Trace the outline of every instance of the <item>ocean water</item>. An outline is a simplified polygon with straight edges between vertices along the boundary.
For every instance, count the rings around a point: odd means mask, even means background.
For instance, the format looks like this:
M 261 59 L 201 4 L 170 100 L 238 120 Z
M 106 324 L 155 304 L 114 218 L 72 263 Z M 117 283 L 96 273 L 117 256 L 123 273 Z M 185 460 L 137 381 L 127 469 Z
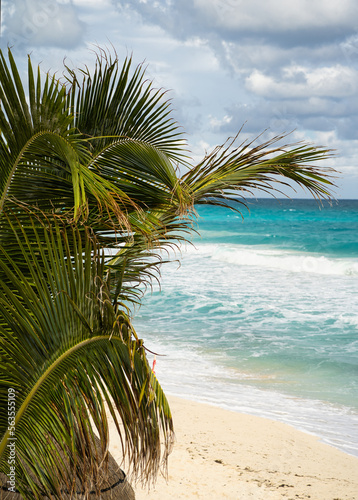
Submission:
M 242 208 L 244 220 L 239 214 L 220 207 L 198 206 L 198 235 L 171 258 L 178 260 L 162 267 L 161 289 L 146 293 L 142 305 L 135 313 L 134 326 L 148 349 L 156 353 L 156 375 L 167 393 L 289 423 L 297 428 L 317 435 L 324 441 L 358 457 L 358 200 L 341 200 L 331 206 L 326 202 L 321 209 L 315 200 L 290 200 L 260 199 L 249 201 L 250 212 Z

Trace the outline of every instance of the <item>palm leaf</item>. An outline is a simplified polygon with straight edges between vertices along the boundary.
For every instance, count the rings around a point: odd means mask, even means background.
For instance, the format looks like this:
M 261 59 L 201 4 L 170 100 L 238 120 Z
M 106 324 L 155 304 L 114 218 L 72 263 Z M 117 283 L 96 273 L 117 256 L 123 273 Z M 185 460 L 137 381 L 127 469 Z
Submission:
M 216 148 L 198 164 L 179 177 L 177 164 L 187 165 L 182 135 L 170 114 L 170 104 L 162 90 L 153 90 L 151 83 L 145 81 L 142 65 L 132 72 L 130 57 L 121 66 L 105 52 L 98 55 L 95 71 L 67 69 L 67 85 L 48 75 L 43 82 L 38 69 L 36 77 L 29 58 L 28 90 L 24 90 L 10 50 L 8 63 L 0 56 L 0 404 L 5 403 L 9 386 L 17 390 L 18 487 L 26 498 L 34 498 L 46 491 L 61 499 L 63 484 L 71 492 L 74 477 L 86 471 L 96 480 L 101 462 L 107 456 L 108 428 L 105 405 L 115 419 L 123 444 L 123 454 L 128 456 L 134 473 L 146 477 L 157 472 L 161 458 L 160 433 L 164 440 L 164 458 L 170 447 L 172 431 L 170 411 L 162 390 L 149 368 L 142 342 L 132 328 L 127 309 L 129 302 L 138 302 L 146 284 L 158 277 L 159 265 L 165 261 L 162 249 L 188 239 L 194 228 L 195 204 L 206 203 L 229 206 L 243 202 L 243 196 L 256 189 L 266 192 L 280 192 L 273 182 L 301 185 L 317 198 L 330 196 L 332 168 L 314 166 L 332 155 L 328 149 L 304 144 L 277 145 L 286 136 L 279 136 L 255 146 L 253 142 L 244 142 L 238 146 L 232 141 Z M 5 416 L 0 416 L 0 471 L 6 471 L 8 429 Z M 93 446 L 95 431 L 100 437 L 102 450 L 100 456 Z
M 4 206 L 3 201 L 11 184 L 21 153 L 35 134 L 41 131 L 50 130 L 60 135 L 67 135 L 73 117 L 65 109 L 66 88 L 59 83 L 55 77 L 46 76 L 44 85 L 42 84 L 39 67 L 36 82 L 30 58 L 28 62 L 28 89 L 26 93 L 21 80 L 11 50 L 8 50 L 9 61 L 8 65 L 2 52 L 0 51 L 0 153 L 0 207 Z M 29 104 L 26 98 L 27 92 L 29 96 Z
M 96 65 L 92 75 L 88 68 L 77 70 L 66 67 L 67 73 L 66 77 L 71 87 L 68 106 L 75 114 L 75 126 L 87 137 L 95 138 L 91 145 L 95 151 L 101 150 L 111 141 L 111 137 L 128 137 L 152 144 L 158 149 L 177 161 L 183 161 L 184 157 L 183 146 L 185 144 L 178 126 L 171 116 L 170 101 L 164 98 L 166 93 L 161 90 L 154 90 L 151 83 L 144 79 L 144 70 L 142 66 L 138 66 L 131 75 L 132 58 L 126 58 L 121 68 L 117 56 L 113 57 L 108 53 L 102 50 L 97 54 Z
M 257 190 L 267 193 L 277 192 L 283 194 L 275 185 L 275 183 L 287 186 L 296 184 L 307 190 L 316 198 L 329 198 L 334 183 L 329 179 L 335 171 L 331 168 L 317 166 L 313 163 L 328 159 L 332 154 L 332 150 L 325 148 L 300 143 L 271 147 L 288 136 L 283 134 L 256 146 L 252 145 L 258 138 L 250 142 L 245 141 L 238 146 L 234 147 L 238 135 L 234 140 L 216 148 L 199 163 L 181 177 L 181 182 L 190 189 L 195 203 L 200 204 L 204 203 L 228 205 L 226 200 L 237 202 L 245 196 L 251 195 L 253 190 Z
M 5 248 L 0 247 L 0 402 L 5 405 L 8 387 L 16 389 L 16 419 L 17 487 L 27 499 L 51 492 L 58 498 L 62 496 L 64 485 L 71 491 L 74 476 L 85 467 L 92 472 L 95 484 L 98 458 L 92 446 L 94 429 L 100 437 L 105 458 L 108 445 L 108 428 L 105 403 L 114 418 L 123 443 L 123 452 L 128 458 L 134 474 L 145 477 L 157 471 L 163 456 L 160 449 L 160 434 L 164 435 L 165 455 L 170 449 L 172 426 L 169 407 L 160 387 L 148 365 L 141 342 L 132 337 L 133 329 L 125 312 L 112 306 L 111 292 L 105 278 L 104 256 L 100 254 L 96 243 L 88 234 L 86 239 L 74 228 L 57 221 L 38 229 L 33 216 L 29 218 L 28 226 L 33 228 L 32 237 L 11 214 L 8 222 L 14 233 L 29 271 L 24 275 Z M 0 422 L 0 471 L 6 474 L 8 454 L 7 441 L 9 435 L 7 415 L 2 415 Z

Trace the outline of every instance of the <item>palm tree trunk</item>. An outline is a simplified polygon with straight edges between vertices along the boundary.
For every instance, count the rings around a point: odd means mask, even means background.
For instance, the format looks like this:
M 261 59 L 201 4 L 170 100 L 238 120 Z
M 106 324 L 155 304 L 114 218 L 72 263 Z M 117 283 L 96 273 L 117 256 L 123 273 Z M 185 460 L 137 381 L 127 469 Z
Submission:
M 108 462 L 108 466 L 103 467 L 103 474 L 101 478 L 101 484 L 96 486 L 90 478 L 76 477 L 75 491 L 70 493 L 64 486 L 60 499 L 63 500 L 135 500 L 135 494 L 133 489 L 127 480 L 126 474 L 120 468 L 111 454 L 109 452 Z M 17 490 L 14 492 L 8 490 L 8 485 L 9 478 L 0 472 L 0 500 L 20 500 L 28 497 L 21 495 Z M 38 499 L 56 498 L 52 496 L 41 495 Z M 96 438 L 96 444 L 99 451 L 100 449 L 100 440 Z

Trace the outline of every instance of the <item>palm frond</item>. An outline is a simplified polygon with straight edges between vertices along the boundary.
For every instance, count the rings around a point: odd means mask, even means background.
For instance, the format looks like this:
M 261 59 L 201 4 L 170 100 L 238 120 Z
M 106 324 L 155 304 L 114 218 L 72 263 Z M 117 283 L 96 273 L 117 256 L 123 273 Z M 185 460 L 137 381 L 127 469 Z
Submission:
M 106 146 L 93 160 L 89 167 L 95 170 L 101 178 L 111 182 L 118 187 L 140 206 L 148 210 L 157 210 L 168 208 L 172 208 L 176 205 L 178 214 L 193 202 L 187 191 L 183 190 L 178 181 L 177 173 L 169 157 L 150 143 L 131 139 L 119 139 Z
M 49 227 L 44 218 L 41 231 L 31 215 L 27 224 L 34 229 L 31 236 L 10 213 L 8 222 L 16 237 L 28 270 L 24 275 L 5 247 L 0 248 L 0 404 L 5 405 L 9 386 L 16 391 L 16 418 L 17 487 L 26 498 L 51 492 L 58 498 L 62 496 L 64 485 L 71 491 L 74 476 L 86 466 L 88 471 L 96 471 L 97 457 L 93 447 L 93 431 L 100 435 L 103 451 L 108 449 L 108 425 L 104 408 L 106 404 L 114 418 L 123 443 L 123 452 L 128 458 L 134 474 L 145 477 L 156 473 L 163 457 L 160 447 L 161 434 L 165 445 L 164 458 L 169 451 L 172 438 L 172 423 L 169 407 L 161 388 L 149 368 L 141 341 L 137 340 L 125 311 L 113 306 L 105 272 L 104 258 L 88 231 L 86 239 L 73 227 L 54 220 Z M 7 415 L 2 415 L 0 421 L 0 471 L 6 474 L 8 454 L 7 441 L 9 434 Z
M 68 99 L 68 106 L 75 114 L 75 125 L 85 137 L 97 138 L 92 142 L 92 148 L 96 151 L 103 149 L 111 140 L 113 136 L 130 138 L 149 143 L 165 153 L 171 158 L 179 162 L 184 161 L 185 155 L 183 135 L 179 130 L 178 126 L 171 116 L 170 101 L 165 99 L 165 92 L 161 90 L 154 90 L 151 82 L 144 79 L 144 69 L 142 65 L 137 66 L 131 75 L 132 57 L 126 58 L 121 67 L 117 55 L 113 58 L 110 53 L 102 50 L 96 55 L 96 65 L 92 74 L 87 68 L 77 70 L 66 67 L 67 71 L 66 78 L 71 87 Z
M 66 88 L 54 77 L 46 76 L 45 83 L 42 83 L 39 67 L 36 80 L 34 74 L 30 58 L 28 62 L 28 88 L 25 92 L 14 58 L 10 49 L 8 53 L 9 65 L 0 50 L 0 175 L 0 198 L 6 195 L 14 174 L 14 167 L 18 163 L 21 153 L 33 136 L 37 133 L 44 130 L 50 130 L 60 135 L 67 135 L 73 118 L 65 108 Z M 29 97 L 29 103 L 26 97 L 27 93 Z
M 279 184 L 292 187 L 292 183 L 298 185 L 307 190 L 316 198 L 329 198 L 334 184 L 330 179 L 335 171 L 330 167 L 314 165 L 318 162 L 329 159 L 332 155 L 332 150 L 303 143 L 286 144 L 282 146 L 271 147 L 287 137 L 287 135 L 280 135 L 256 146 L 252 145 L 258 138 L 250 142 L 246 141 L 234 148 L 238 135 L 234 140 L 217 147 L 198 164 L 181 177 L 181 181 L 191 192 L 195 203 L 199 204 L 203 203 L 228 205 L 226 200 L 237 201 L 248 195 L 252 194 L 252 190 L 260 190 L 266 193 L 276 192 L 283 194 L 275 184 Z
M 171 115 L 170 102 L 162 90 L 155 90 L 146 79 L 143 65 L 132 70 L 132 59 L 127 57 L 122 66 L 104 50 L 98 54 L 94 71 L 67 68 L 66 85 L 47 75 L 43 80 L 28 61 L 28 89 L 24 89 L 13 56 L 9 50 L 8 63 L 0 52 L 0 404 L 5 404 L 9 387 L 16 390 L 17 484 L 25 498 L 36 498 L 44 492 L 60 499 L 64 489 L 74 491 L 73 477 L 89 474 L 98 487 L 99 471 L 108 451 L 108 427 L 105 406 L 113 417 L 134 474 L 145 477 L 155 476 L 162 458 L 166 457 L 172 441 L 172 422 L 169 407 L 162 390 L 148 365 L 143 344 L 132 327 L 127 308 L 132 302 L 139 302 L 145 286 L 159 277 L 159 266 L 166 261 L 163 250 L 188 240 L 194 230 L 195 204 L 205 203 L 232 207 L 231 201 L 245 203 L 244 196 L 257 189 L 269 193 L 280 192 L 279 185 L 299 185 L 318 198 L 331 196 L 333 169 L 316 165 L 332 156 L 329 149 L 302 143 L 279 146 L 286 136 L 278 136 L 259 145 L 245 141 L 236 146 L 237 137 L 216 148 L 199 163 L 179 177 L 177 164 L 188 166 L 183 136 Z M 6 416 L 0 415 L 0 471 L 6 473 L 8 427 Z M 94 445 L 94 432 L 100 437 L 101 453 Z M 161 451 L 161 435 L 165 451 Z

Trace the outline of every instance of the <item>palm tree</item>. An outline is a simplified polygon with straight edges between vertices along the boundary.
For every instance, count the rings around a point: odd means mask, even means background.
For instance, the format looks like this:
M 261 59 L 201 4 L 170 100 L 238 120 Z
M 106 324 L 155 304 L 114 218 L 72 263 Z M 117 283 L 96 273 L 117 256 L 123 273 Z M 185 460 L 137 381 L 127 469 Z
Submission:
M 1 398 L 2 408 L 6 408 L 9 389 L 16 392 L 16 416 L 9 427 L 7 415 L 1 420 L 1 435 L 0 454 L 3 458 L 1 472 L 8 473 L 9 443 L 16 433 L 16 488 L 26 498 L 40 498 L 50 492 L 57 498 L 73 498 L 76 491 L 76 474 L 82 478 L 82 491 L 100 490 L 106 477 L 100 465 L 108 456 L 108 424 L 106 410 L 113 417 L 122 441 L 123 456 L 129 455 L 129 464 L 140 477 L 158 469 L 161 455 L 159 434 L 163 433 L 166 450 L 171 446 L 172 423 L 167 402 L 156 379 L 149 369 L 144 350 L 132 327 L 126 312 L 115 307 L 110 273 L 106 272 L 106 256 L 88 227 L 81 231 L 74 225 L 55 218 L 49 222 L 42 212 L 28 212 L 27 228 L 15 213 L 4 215 L 10 231 L 18 245 L 18 256 L 23 257 L 22 271 L 8 250 L 0 247 L 0 272 Z M 95 448 L 94 430 L 100 439 L 100 449 Z
M 0 404 L 6 408 L 9 387 L 16 390 L 17 486 L 25 498 L 38 498 L 47 491 L 57 498 L 74 488 L 73 478 L 86 470 L 96 488 L 100 487 L 99 463 L 106 460 L 108 448 L 108 427 L 105 406 L 115 420 L 123 445 L 123 452 L 134 475 L 149 480 L 156 476 L 159 467 L 170 451 L 173 438 L 173 424 L 167 400 L 147 361 L 144 343 L 132 328 L 130 304 L 139 301 L 145 285 L 158 276 L 158 267 L 163 262 L 161 249 L 189 238 L 195 218 L 195 204 L 205 203 L 239 208 L 245 194 L 256 188 L 272 193 L 273 181 L 298 183 L 318 198 L 330 197 L 330 169 L 313 165 L 331 155 L 328 149 L 305 144 L 278 145 L 286 136 L 278 136 L 255 147 L 254 142 L 238 144 L 238 137 L 213 150 L 197 165 L 191 166 L 183 137 L 170 113 L 170 104 L 163 91 L 153 89 L 141 65 L 132 72 L 130 57 L 120 66 L 118 58 L 104 52 L 98 53 L 94 71 L 66 68 L 64 81 L 34 71 L 29 57 L 27 90 L 23 87 L 14 58 L 9 50 L 8 60 L 0 53 L 0 299 Z M 6 446 L 10 431 L 5 413 L 0 420 L 0 473 L 8 473 L 9 450 Z M 94 445 L 94 432 L 100 437 L 101 453 Z

